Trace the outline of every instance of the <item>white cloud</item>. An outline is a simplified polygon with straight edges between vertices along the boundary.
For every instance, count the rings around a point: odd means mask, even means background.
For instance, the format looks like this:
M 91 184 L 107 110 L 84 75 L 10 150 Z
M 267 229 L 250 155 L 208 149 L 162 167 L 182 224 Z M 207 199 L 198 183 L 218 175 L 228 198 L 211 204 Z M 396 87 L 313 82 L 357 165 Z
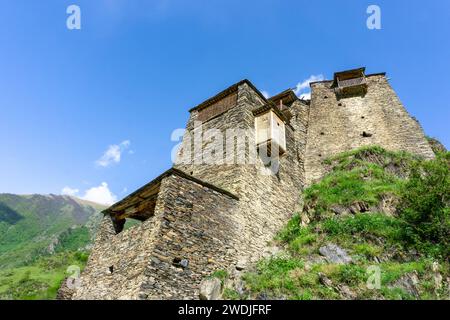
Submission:
M 312 75 L 307 79 L 297 84 L 295 89 L 294 90 L 295 94 L 301 98 L 306 99 L 310 99 L 311 96 L 310 91 L 310 83 L 313 82 L 320 81 L 324 80 L 324 76 L 321 74 L 317 75 Z
M 310 93 L 306 93 L 300 94 L 299 98 L 305 100 L 310 100 L 311 98 L 311 93 L 309 92 Z
M 96 165 L 103 167 L 107 167 L 115 163 L 119 163 L 121 159 L 121 155 L 123 151 L 127 149 L 130 145 L 130 141 L 129 140 L 125 140 L 119 144 L 109 146 L 108 148 L 102 156 L 101 158 L 96 161 Z
M 80 189 L 74 189 L 67 186 L 63 188 L 61 192 L 62 195 L 74 196 L 78 194 L 79 190 Z
M 268 91 L 263 90 L 262 92 L 261 90 L 262 95 L 267 99 L 271 96 L 270 95 Z
M 107 183 L 103 181 L 99 186 L 88 189 L 83 197 L 81 197 L 82 199 L 98 203 L 100 204 L 111 205 L 117 202 L 117 197 L 110 191 Z

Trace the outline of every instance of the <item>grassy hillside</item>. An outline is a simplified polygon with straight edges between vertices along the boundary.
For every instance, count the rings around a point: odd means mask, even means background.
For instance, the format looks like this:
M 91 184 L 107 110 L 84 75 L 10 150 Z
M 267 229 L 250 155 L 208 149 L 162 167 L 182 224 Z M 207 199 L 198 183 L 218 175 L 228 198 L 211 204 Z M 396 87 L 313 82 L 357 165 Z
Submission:
M 77 266 L 82 270 L 88 258 L 88 253 L 83 251 L 63 251 L 56 254 L 37 257 L 33 262 L 22 266 L 0 270 L 0 300 L 33 300 L 37 299 L 42 300 L 55 299 L 58 290 L 63 279 L 68 275 L 66 271 L 69 266 Z
M 244 276 L 246 290 L 238 292 L 228 287 L 225 291 L 230 298 L 321 299 L 449 299 L 449 289 L 450 269 L 449 265 L 450 213 L 450 154 L 442 152 L 434 161 L 423 161 L 405 153 L 388 152 L 378 147 L 368 147 L 345 153 L 327 160 L 329 175 L 304 191 L 304 210 L 295 215 L 274 241 L 276 245 L 283 249 L 281 253 L 259 262 L 257 268 Z
M 0 194 L 0 299 L 15 299 L 22 298 L 31 299 L 54 298 L 58 287 L 68 266 L 77 265 L 83 268 L 89 246 L 92 242 L 100 216 L 99 211 L 105 207 L 67 196 L 49 195 L 31 195 L 23 196 L 8 194 Z

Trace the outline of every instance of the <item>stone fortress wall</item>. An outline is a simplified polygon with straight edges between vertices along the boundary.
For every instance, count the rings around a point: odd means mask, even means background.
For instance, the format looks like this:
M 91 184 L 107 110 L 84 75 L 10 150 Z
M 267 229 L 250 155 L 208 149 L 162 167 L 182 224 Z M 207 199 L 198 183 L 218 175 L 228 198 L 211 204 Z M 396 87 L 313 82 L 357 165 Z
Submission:
M 325 174 L 322 161 L 329 156 L 365 145 L 377 144 L 391 150 L 404 150 L 432 159 L 433 154 L 418 123 L 408 115 L 383 73 L 365 77 L 366 85 L 363 94 L 342 97 L 336 94 L 333 81 L 325 81 L 311 84 L 313 98 L 310 102 L 297 99 L 290 90 L 268 100 L 247 80 L 241 81 L 208 100 L 191 111 L 179 157 L 184 157 L 187 149 L 197 158 L 202 156 L 189 143 L 195 133 L 203 135 L 202 148 L 210 154 L 223 153 L 224 160 L 233 151 L 234 157 L 248 156 L 255 151 L 255 109 L 267 108 L 276 111 L 285 120 L 286 152 L 278 157 L 279 169 L 276 174 L 266 175 L 267 167 L 258 156 L 254 163 L 207 164 L 190 162 L 177 164 L 172 169 L 107 210 L 86 268 L 81 277 L 81 286 L 74 292 L 73 299 L 198 299 L 200 281 L 216 270 L 229 269 L 241 270 L 264 256 L 268 244 L 293 214 L 301 208 L 301 189 Z M 227 129 L 247 129 L 246 149 L 227 149 L 225 142 L 221 151 L 205 134 L 210 129 L 219 130 L 227 139 Z M 123 222 L 129 218 L 140 219 L 143 223 L 128 230 L 122 230 Z M 237 142 L 240 137 L 231 137 Z
M 197 165 L 179 166 L 178 168 L 198 178 L 235 193 L 240 198 L 237 210 L 233 213 L 239 222 L 240 232 L 240 248 L 236 248 L 241 263 L 258 260 L 265 247 L 294 211 L 298 202 L 304 179 L 302 144 L 297 141 L 306 141 L 306 131 L 300 128 L 300 116 L 307 116 L 301 112 L 302 105 L 291 106 L 299 116 L 291 119 L 293 126 L 287 128 L 286 133 L 287 148 L 289 151 L 279 159 L 279 171 L 277 175 L 263 175 L 264 165 L 260 159 L 254 164 L 216 165 Z M 254 116 L 252 111 L 264 105 L 265 101 L 246 81 L 237 87 L 237 98 L 236 105 L 227 112 L 220 115 L 201 125 L 204 133 L 209 129 L 218 129 L 225 135 L 227 129 L 249 129 L 250 135 L 246 138 L 246 149 L 237 151 L 235 146 L 235 157 L 239 157 L 241 152 L 245 153 L 246 160 L 248 159 L 251 147 L 255 148 Z M 187 130 L 194 130 L 193 125 L 198 116 L 198 111 L 193 110 L 187 126 Z M 203 148 L 207 151 L 209 142 L 207 139 L 203 144 Z M 224 158 L 228 154 L 224 145 Z M 300 129 L 295 131 L 294 127 Z
M 333 81 L 325 81 L 311 84 L 312 93 L 311 98 L 311 106 L 309 114 L 305 169 L 307 173 L 307 183 L 309 184 L 321 178 L 324 173 L 324 168 L 321 164 L 323 160 L 333 155 L 367 145 L 379 145 L 388 150 L 403 150 L 429 158 L 435 157 L 419 123 L 409 115 L 384 74 L 366 75 L 368 88 L 366 94 L 347 97 L 340 99 L 335 93 L 332 87 Z
M 115 230 L 114 222 L 107 213 L 104 217 L 86 268 L 81 277 L 81 286 L 75 292 L 72 299 L 191 299 L 198 297 L 198 283 L 218 268 L 226 268 L 233 263 L 233 250 L 239 238 L 238 224 L 230 213 L 234 211 L 238 200 L 231 195 L 220 192 L 171 170 L 160 182 L 158 197 L 153 215 L 141 224 L 119 233 Z

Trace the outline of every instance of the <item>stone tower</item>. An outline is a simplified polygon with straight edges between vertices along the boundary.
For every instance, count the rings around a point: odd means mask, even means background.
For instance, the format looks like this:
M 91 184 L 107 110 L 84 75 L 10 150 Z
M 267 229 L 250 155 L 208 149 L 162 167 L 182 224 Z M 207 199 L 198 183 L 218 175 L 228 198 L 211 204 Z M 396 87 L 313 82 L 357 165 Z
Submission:
M 324 168 L 320 164 L 325 158 L 341 152 L 351 150 L 366 145 L 378 145 L 388 150 L 402 150 L 417 154 L 429 159 L 435 157 L 425 137 L 423 131 L 419 123 L 409 115 L 389 83 L 384 73 L 365 75 L 365 68 L 335 73 L 333 81 L 324 81 L 312 83 L 311 107 L 309 113 L 307 145 L 305 164 L 308 184 L 322 177 Z
M 408 115 L 383 74 L 365 75 L 363 68 L 334 74 L 334 80 L 312 83 L 312 101 L 299 100 L 292 90 L 287 90 L 267 100 L 247 79 L 235 84 L 192 109 L 176 164 L 168 171 L 106 210 L 88 263 L 81 277 L 81 284 L 73 294 L 72 299 L 198 299 L 200 281 L 216 270 L 233 268 L 239 271 L 264 256 L 267 244 L 300 206 L 303 186 L 323 176 L 322 160 L 331 155 L 364 145 L 377 144 L 388 149 L 409 151 L 430 158 L 433 154 L 418 123 Z M 125 219 L 135 219 L 143 222 L 124 231 Z

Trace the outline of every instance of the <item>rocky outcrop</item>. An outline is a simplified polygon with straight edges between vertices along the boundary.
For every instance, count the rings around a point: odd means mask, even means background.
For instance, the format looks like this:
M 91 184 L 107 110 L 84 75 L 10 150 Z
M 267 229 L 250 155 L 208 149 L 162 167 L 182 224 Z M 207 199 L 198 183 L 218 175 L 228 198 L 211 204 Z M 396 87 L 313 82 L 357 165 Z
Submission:
M 319 250 L 320 254 L 324 256 L 327 260 L 329 263 L 340 264 L 347 264 L 352 262 L 352 258 L 348 255 L 347 251 L 343 249 L 335 244 L 331 243 L 319 248 Z
M 222 286 L 221 281 L 217 278 L 213 278 L 209 279 L 206 279 L 201 282 L 200 287 L 200 292 L 199 296 L 200 300 L 218 300 L 220 299 Z
M 417 288 L 417 284 L 419 283 L 417 272 L 410 272 L 412 273 L 405 274 L 392 285 L 391 288 L 397 288 L 401 289 L 405 292 L 417 299 L 420 296 Z

